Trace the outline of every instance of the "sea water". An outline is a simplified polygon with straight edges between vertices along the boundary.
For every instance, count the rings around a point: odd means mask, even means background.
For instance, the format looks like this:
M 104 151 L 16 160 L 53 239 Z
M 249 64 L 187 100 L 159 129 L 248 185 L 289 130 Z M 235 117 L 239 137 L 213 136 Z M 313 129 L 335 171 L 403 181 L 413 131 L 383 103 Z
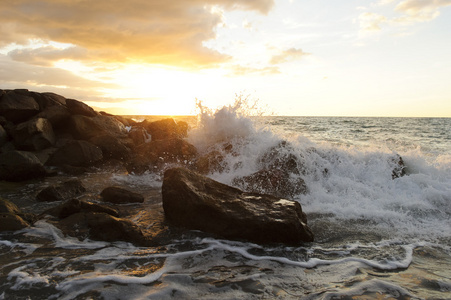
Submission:
M 195 231 L 181 234 L 166 245 L 144 248 L 121 242 L 112 243 L 87 240 L 82 241 L 62 234 L 59 230 L 44 220 L 39 221 L 32 227 L 18 232 L 0 234 L 0 299 L 451 299 L 451 119 L 429 118 L 356 118 L 334 117 L 250 117 L 231 106 L 215 111 L 204 111 L 196 118 L 188 118 L 192 128 L 187 139 L 202 152 L 220 151 L 224 157 L 222 170 L 212 172 L 207 176 L 232 186 L 235 178 L 252 174 L 262 167 L 260 157 L 284 141 L 287 146 L 277 148 L 279 156 L 292 155 L 302 162 L 296 175 L 304 178 L 308 191 L 292 198 L 300 202 L 308 218 L 308 223 L 315 235 L 315 242 L 297 246 L 265 245 L 220 239 Z M 88 200 L 95 201 L 102 188 L 112 184 L 121 185 L 146 195 L 144 207 L 161 203 L 161 173 L 147 173 L 139 176 L 109 169 L 81 176 L 88 190 Z M 28 182 L 21 184 L 2 183 L 0 195 L 21 204 L 28 211 L 41 211 L 55 204 L 34 203 L 34 195 L 43 187 L 41 182 Z M 406 176 L 391 176 L 401 156 L 404 163 Z M 225 145 L 232 145 L 233 151 L 224 151 Z M 133 220 L 140 224 L 140 213 Z

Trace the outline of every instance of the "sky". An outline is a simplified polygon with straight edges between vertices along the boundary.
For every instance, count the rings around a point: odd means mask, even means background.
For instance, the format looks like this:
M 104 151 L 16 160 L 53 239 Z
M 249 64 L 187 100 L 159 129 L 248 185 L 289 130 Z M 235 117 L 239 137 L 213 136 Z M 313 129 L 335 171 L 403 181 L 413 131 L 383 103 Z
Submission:
M 451 0 L 150 0 L 0 0 L 0 89 L 23 88 L 40 92 L 52 92 L 82 101 L 98 109 L 116 114 L 185 115 L 195 113 L 197 100 L 212 109 L 233 103 L 237 97 L 258 102 L 269 114 L 303 116 L 451 117 Z

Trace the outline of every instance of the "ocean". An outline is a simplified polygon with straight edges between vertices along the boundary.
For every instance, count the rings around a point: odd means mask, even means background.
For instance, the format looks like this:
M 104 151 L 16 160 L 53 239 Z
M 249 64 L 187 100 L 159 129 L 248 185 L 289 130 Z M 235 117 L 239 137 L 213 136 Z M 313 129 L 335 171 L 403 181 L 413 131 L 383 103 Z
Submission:
M 233 153 L 224 153 L 223 167 L 207 176 L 233 186 L 235 178 L 252 174 L 261 168 L 261 155 L 271 149 L 277 149 L 277 155 L 295 157 L 303 164 L 291 177 L 301 176 L 306 184 L 308 192 L 292 197 L 301 203 L 316 241 L 296 246 L 264 245 L 215 238 L 204 233 L 194 231 L 181 234 L 165 245 L 145 248 L 122 242 L 109 243 L 90 240 L 81 241 L 63 234 L 56 228 L 42 219 L 32 227 L 17 232 L 0 234 L 0 299 L 451 299 L 451 118 L 294 117 L 272 116 L 250 116 L 231 106 L 215 111 L 205 111 L 197 117 L 177 118 L 188 121 L 192 128 L 187 139 L 202 152 L 222 151 L 224 145 L 233 145 Z M 151 173 L 136 175 L 106 167 L 80 177 L 93 201 L 98 201 L 98 192 L 108 185 L 121 185 L 146 196 L 144 207 L 150 208 L 161 205 L 161 174 Z M 43 186 L 67 179 L 61 175 L 44 182 L 0 183 L 0 196 L 14 201 L 26 211 L 40 212 L 53 205 L 35 202 L 34 197 Z M 405 176 L 393 176 L 393 171 L 398 167 L 399 155 L 405 164 Z M 145 211 L 138 211 L 133 219 L 138 225 L 145 217 Z M 286 147 L 276 147 L 285 140 Z

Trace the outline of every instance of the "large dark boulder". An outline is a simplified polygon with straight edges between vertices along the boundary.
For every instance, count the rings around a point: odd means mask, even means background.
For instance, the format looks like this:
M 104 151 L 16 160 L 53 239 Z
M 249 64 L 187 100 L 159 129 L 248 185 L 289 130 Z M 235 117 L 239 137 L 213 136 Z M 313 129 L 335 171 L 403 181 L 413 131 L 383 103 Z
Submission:
M 18 123 L 23 122 L 35 115 L 39 112 L 39 106 L 33 97 L 18 91 L 9 91 L 4 94 L 0 96 L 0 115 L 4 116 L 8 120 L 14 123 Z
M 111 186 L 113 187 L 108 187 L 103 190 L 100 195 L 103 199 L 103 201 L 117 204 L 136 203 L 143 203 L 144 201 L 144 197 L 140 194 L 133 192 L 123 188 L 119 187 Z
M 35 99 L 39 106 L 41 111 L 54 106 L 66 107 L 66 98 L 60 95 L 53 93 L 48 92 L 46 93 L 31 92 L 30 95 Z
M 94 117 L 98 115 L 98 113 L 92 108 L 86 104 L 80 101 L 73 99 L 66 99 L 66 105 L 72 115 L 81 115 L 89 117 Z
M 78 139 L 87 140 L 96 136 L 107 134 L 107 132 L 103 129 L 96 123 L 92 117 L 88 117 L 83 115 L 73 115 L 69 120 L 67 127 L 68 132 L 72 134 L 74 138 Z
M 38 151 L 49 147 L 55 144 L 55 137 L 51 123 L 47 119 L 41 118 L 37 118 L 18 124 L 13 132 L 13 140 L 15 145 L 17 149 L 23 150 L 34 151 Z
M 24 151 L 8 151 L 0 154 L 0 180 L 13 181 L 21 181 L 30 179 L 39 178 L 46 176 L 47 172 L 44 167 L 40 161 L 33 153 Z
M 166 139 L 164 140 L 152 140 L 151 142 L 147 143 L 141 145 L 136 148 L 136 152 L 144 156 L 149 155 L 153 155 L 158 158 L 163 160 L 165 162 L 179 162 L 187 160 L 191 160 L 195 158 L 197 154 L 197 149 L 190 143 L 183 139 Z
M 241 192 L 243 191 L 223 184 L 183 168 L 174 168 L 165 171 L 162 191 L 164 212 L 168 221 L 175 225 L 203 231 L 232 239 L 243 239 L 260 243 L 277 243 L 296 244 L 313 241 L 314 236 L 307 224 L 307 218 L 298 202 L 262 194 Z
M 70 120 L 68 127 L 69 132 L 76 138 L 79 139 L 88 140 L 94 137 L 101 135 L 123 136 L 127 136 L 127 130 L 123 124 L 113 117 L 101 115 L 98 115 L 94 117 L 89 117 L 81 115 L 73 115 Z
M 68 109 L 64 106 L 60 105 L 56 105 L 52 106 L 48 106 L 46 108 L 34 117 L 38 118 L 44 118 L 48 120 L 56 131 L 64 131 L 64 128 L 59 128 L 61 127 L 66 127 L 65 124 L 70 118 L 70 114 Z
M 132 140 L 133 144 L 137 146 L 145 143 L 150 141 L 151 139 L 151 137 L 143 127 L 134 127 L 129 131 L 128 136 L 131 140 Z
M 141 123 L 142 125 L 152 137 L 152 140 L 170 139 L 177 138 L 183 138 L 187 136 L 188 126 L 186 122 L 182 121 L 176 122 L 173 118 L 169 118 L 161 120 L 152 122 L 145 121 Z
M 131 154 L 131 150 L 126 146 L 117 138 L 107 134 L 95 136 L 88 141 L 99 147 L 102 151 L 104 158 L 108 158 L 120 160 L 126 160 L 130 158 Z
M 74 197 L 78 196 L 84 193 L 86 190 L 81 181 L 77 179 L 73 179 L 65 182 L 59 185 L 52 185 L 45 188 L 38 193 L 35 199 L 40 202 L 49 202 L 67 200 Z
M 91 166 L 103 159 L 102 150 L 98 147 L 86 141 L 75 140 L 67 143 L 50 156 L 45 165 L 54 166 L 62 166 L 66 165 L 78 167 L 86 167 Z

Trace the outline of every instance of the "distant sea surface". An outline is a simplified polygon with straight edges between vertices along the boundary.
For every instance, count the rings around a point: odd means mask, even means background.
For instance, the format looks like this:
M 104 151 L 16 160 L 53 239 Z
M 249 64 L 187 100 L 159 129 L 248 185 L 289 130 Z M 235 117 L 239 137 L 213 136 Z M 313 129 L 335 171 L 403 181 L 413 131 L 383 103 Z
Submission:
M 177 117 L 188 122 L 192 128 L 187 139 L 203 153 L 216 149 L 220 152 L 224 144 L 233 144 L 234 154 L 224 153 L 224 170 L 207 175 L 225 184 L 233 184 L 234 178 L 251 174 L 259 170 L 259 157 L 283 141 L 288 145 L 278 155 L 292 155 L 303 162 L 299 174 L 306 182 L 309 191 L 293 198 L 301 203 L 316 238 L 315 242 L 293 247 L 278 245 L 267 246 L 214 238 L 199 232 L 181 235 L 170 244 L 152 248 L 141 248 L 122 242 L 110 243 L 87 240 L 81 241 L 63 235 L 54 227 L 42 220 L 33 227 L 16 233 L 0 234 L 0 299 L 451 299 L 451 118 L 282 117 L 250 117 L 229 108 L 193 117 Z M 109 170 L 100 170 L 96 173 L 83 175 L 82 179 L 92 196 L 108 185 L 121 185 L 146 195 L 146 202 L 156 203 L 161 201 L 161 175 L 150 173 L 142 175 L 126 174 Z M 1 182 L 0 196 L 27 204 L 25 210 L 37 212 L 47 208 L 34 202 L 34 195 L 43 187 L 37 181 L 11 185 Z M 399 157 L 404 161 L 406 175 L 393 178 L 393 170 L 398 167 Z M 162 117 L 134 116 L 135 119 L 155 120 Z M 134 222 L 141 223 L 138 215 Z

